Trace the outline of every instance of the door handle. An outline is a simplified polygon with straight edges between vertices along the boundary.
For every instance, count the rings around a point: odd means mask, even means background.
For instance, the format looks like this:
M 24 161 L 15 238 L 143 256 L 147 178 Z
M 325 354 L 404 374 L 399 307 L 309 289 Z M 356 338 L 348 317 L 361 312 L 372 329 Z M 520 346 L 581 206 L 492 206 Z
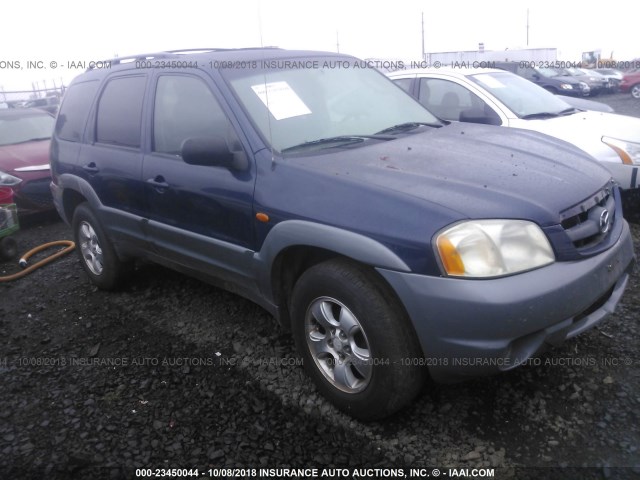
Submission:
M 159 175 L 153 178 L 147 179 L 147 183 L 148 183 L 155 188 L 155 189 L 158 193 L 162 193 L 167 189 L 168 189 L 170 185 L 166 182 L 163 176 Z

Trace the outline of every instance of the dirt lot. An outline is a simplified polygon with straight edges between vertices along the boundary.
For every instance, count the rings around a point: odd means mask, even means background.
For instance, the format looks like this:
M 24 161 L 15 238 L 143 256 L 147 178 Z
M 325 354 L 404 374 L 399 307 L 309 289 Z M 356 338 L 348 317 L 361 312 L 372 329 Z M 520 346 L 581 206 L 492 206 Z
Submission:
M 359 468 L 380 469 L 357 472 L 370 477 L 414 476 L 410 469 L 424 469 L 422 479 L 438 467 L 443 477 L 455 476 L 463 468 L 495 468 L 495 478 L 538 479 L 640 478 L 640 325 L 640 271 L 635 271 L 618 311 L 599 327 L 541 356 L 535 363 L 505 374 L 454 385 L 430 385 L 412 407 L 385 421 L 363 424 L 343 415 L 320 397 L 304 374 L 290 338 L 279 330 L 273 319 L 257 306 L 238 297 L 157 266 L 142 263 L 119 293 L 105 293 L 92 287 L 73 253 L 21 280 L 0 285 L 0 479 L 136 478 L 136 469 L 198 469 L 199 478 L 224 478 L 226 473 L 208 469 L 317 468 L 345 468 L 351 476 Z M 71 239 L 70 229 L 55 218 L 38 218 L 15 235 L 22 252 L 53 239 Z M 601 97 L 621 112 L 640 114 L 629 95 Z M 0 276 L 19 270 L 15 262 L 0 264 Z M 632 225 L 636 249 L 640 252 L 640 224 Z M 258 478 L 245 470 L 237 476 Z

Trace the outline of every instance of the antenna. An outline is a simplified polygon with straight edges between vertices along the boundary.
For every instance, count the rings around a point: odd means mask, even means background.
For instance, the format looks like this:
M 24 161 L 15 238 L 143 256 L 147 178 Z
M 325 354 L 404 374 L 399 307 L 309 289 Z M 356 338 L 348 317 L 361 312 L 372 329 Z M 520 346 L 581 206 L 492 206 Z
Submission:
M 339 32 L 340 31 L 336 30 L 336 45 L 337 53 L 340 53 L 339 44 Z
M 271 160 L 272 168 L 276 167 L 275 166 L 275 158 L 273 146 L 273 140 L 271 120 L 271 116 L 269 112 L 269 90 L 267 86 L 266 69 L 263 74 L 265 90 L 265 95 L 267 110 L 267 118 L 269 133 L 269 139 L 271 155 Z M 258 0 L 258 13 L 259 29 L 261 52 L 264 61 L 264 47 L 262 25 L 262 21 L 260 4 L 260 0 Z
M 527 48 L 529 45 L 529 10 L 527 7 L 527 15 L 526 20 L 527 18 L 526 25 L 526 42 Z

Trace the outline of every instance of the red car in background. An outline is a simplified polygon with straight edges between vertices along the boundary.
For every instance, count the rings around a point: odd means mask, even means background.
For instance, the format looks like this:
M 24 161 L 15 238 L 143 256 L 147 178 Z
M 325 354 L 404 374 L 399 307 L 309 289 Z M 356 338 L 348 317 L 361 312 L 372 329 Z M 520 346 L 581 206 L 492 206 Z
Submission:
M 53 116 L 44 111 L 36 109 L 0 109 L 0 187 L 10 187 L 13 191 L 19 216 L 53 209 L 52 197 L 49 186 L 51 179 L 49 160 L 49 148 L 55 120 Z
M 640 68 L 632 71 L 625 73 L 620 84 L 620 91 L 624 93 L 630 92 L 633 97 L 640 100 Z

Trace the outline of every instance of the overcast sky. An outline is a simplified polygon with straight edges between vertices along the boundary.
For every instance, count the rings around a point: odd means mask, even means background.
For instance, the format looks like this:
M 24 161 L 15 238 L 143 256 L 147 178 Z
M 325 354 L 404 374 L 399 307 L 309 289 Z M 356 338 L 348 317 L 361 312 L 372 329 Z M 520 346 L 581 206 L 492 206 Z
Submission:
M 499 0 L 430 2 L 423 0 L 399 0 L 394 3 L 358 0 L 325 0 L 321 1 L 271 0 L 220 1 L 182 0 L 175 2 L 137 0 L 113 0 L 101 2 L 86 0 L 58 0 L 54 2 L 3 0 L 0 35 L 0 85 L 6 90 L 29 89 L 32 81 L 68 82 L 83 69 L 68 69 L 67 62 L 77 60 L 97 60 L 120 56 L 174 49 L 209 47 L 279 46 L 285 48 L 336 51 L 339 41 L 339 51 L 363 58 L 421 59 L 421 15 L 424 11 L 425 47 L 427 52 L 475 50 L 482 41 L 486 50 L 501 50 L 527 46 L 527 9 L 529 9 L 529 47 L 556 47 L 559 59 L 579 62 L 581 52 L 602 49 L 602 56 L 625 60 L 640 57 L 638 26 L 640 22 L 640 2 L 605 1 L 599 4 L 549 0 L 532 2 Z M 44 62 L 45 70 L 26 70 L 28 60 Z M 21 69 L 12 68 L 8 62 L 20 61 Z M 59 63 L 55 70 L 50 67 L 52 61 Z

